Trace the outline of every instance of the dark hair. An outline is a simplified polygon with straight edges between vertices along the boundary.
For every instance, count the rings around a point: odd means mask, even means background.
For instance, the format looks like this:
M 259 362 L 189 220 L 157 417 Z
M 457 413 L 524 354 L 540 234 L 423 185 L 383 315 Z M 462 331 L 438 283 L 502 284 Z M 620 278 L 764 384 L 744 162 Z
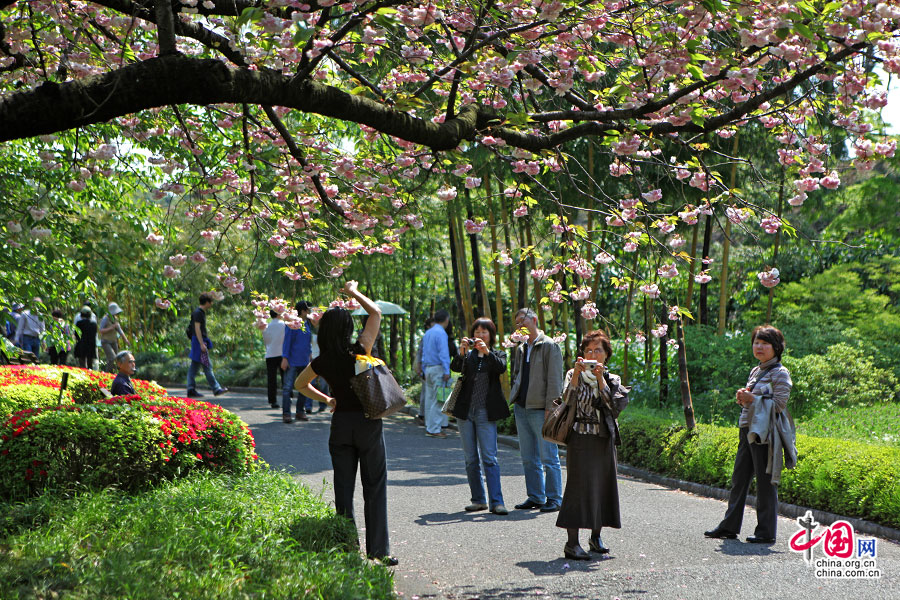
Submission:
M 442 323 L 450 318 L 449 311 L 442 309 L 436 312 L 433 317 L 435 323 Z
M 212 294 L 208 293 L 209 292 L 205 292 L 200 294 L 198 304 L 202 305 L 214 302 L 214 298 L 213 298 Z
M 312 308 L 312 304 L 310 302 L 303 300 L 296 302 L 295 309 L 298 313 L 303 310 L 309 310 Z
M 612 354 L 612 349 L 610 340 L 607 334 L 602 329 L 598 329 L 588 332 L 583 337 L 579 349 L 582 354 L 583 354 L 587 347 L 595 342 L 599 341 L 606 354 L 607 362 Z
M 751 345 L 757 338 L 770 344 L 773 348 L 775 356 L 780 360 L 785 348 L 785 342 L 783 333 L 775 327 L 767 324 L 756 327 L 753 331 L 751 337 Z
M 475 320 L 470 329 L 470 336 L 474 337 L 475 330 L 480 327 L 486 329 L 489 333 L 489 337 L 488 346 L 492 348 L 495 342 L 497 329 L 495 324 L 491 319 L 484 317 Z
M 88 306 L 86 306 L 81 309 L 80 314 L 82 317 L 86 318 L 90 318 L 92 312 Z
M 352 336 L 354 332 L 354 323 L 350 311 L 339 307 L 334 307 L 327 310 L 320 319 L 318 326 L 318 342 L 321 356 L 333 357 L 345 356 L 352 353 L 363 353 L 358 343 L 352 343 Z
M 270 308 L 269 313 L 270 318 L 274 318 L 279 317 L 279 313 L 271 309 Z
M 63 317 L 63 313 L 61 309 L 57 308 L 52 310 L 51 315 L 52 317 L 61 318 Z

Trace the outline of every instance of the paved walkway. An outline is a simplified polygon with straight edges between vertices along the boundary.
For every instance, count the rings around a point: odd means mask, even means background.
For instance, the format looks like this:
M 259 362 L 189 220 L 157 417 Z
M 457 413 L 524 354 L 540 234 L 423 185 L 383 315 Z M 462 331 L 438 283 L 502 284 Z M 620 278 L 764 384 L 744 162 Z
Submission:
M 778 543 L 769 548 L 741 542 L 755 524 L 755 512 L 748 508 L 741 540 L 707 540 L 701 532 L 714 526 L 725 512 L 725 503 L 625 477 L 619 479 L 623 529 L 604 531 L 603 539 L 612 551 L 609 558 L 587 562 L 569 561 L 561 556 L 566 532 L 555 527 L 555 514 L 513 510 L 508 517 L 462 511 L 470 499 L 458 433 L 451 431 L 446 439 L 427 438 L 410 417 L 403 415 L 385 421 L 389 476 L 388 502 L 392 552 L 401 562 L 394 570 L 397 591 L 405 598 L 479 600 L 522 598 L 721 599 L 760 597 L 770 599 L 900 599 L 900 545 L 884 540 L 877 540 L 877 566 L 883 574 L 879 580 L 850 580 L 816 579 L 812 568 L 788 548 L 787 540 L 797 529 L 796 522 L 779 517 Z M 327 447 L 330 413 L 314 414 L 307 423 L 282 424 L 280 409 L 271 409 L 261 393 L 230 393 L 218 398 L 206 397 L 241 416 L 254 432 L 259 455 L 274 467 L 293 471 L 301 481 L 332 501 L 332 471 Z M 504 498 L 509 509 L 526 498 L 519 451 L 501 445 L 499 452 Z M 356 498 L 358 526 L 362 529 L 362 491 L 358 484 Z M 184 389 L 169 388 L 172 395 L 184 394 Z

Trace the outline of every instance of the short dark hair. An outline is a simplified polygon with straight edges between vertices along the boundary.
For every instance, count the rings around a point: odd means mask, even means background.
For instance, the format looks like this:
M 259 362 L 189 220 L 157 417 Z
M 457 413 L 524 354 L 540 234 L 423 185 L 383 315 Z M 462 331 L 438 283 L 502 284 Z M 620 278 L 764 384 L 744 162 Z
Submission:
M 597 329 L 589 332 L 584 335 L 579 346 L 580 352 L 583 354 L 587 347 L 595 342 L 600 341 L 602 347 L 606 354 L 607 362 L 612 355 L 611 341 L 606 332 L 601 329 Z
M 435 323 L 442 323 L 448 320 L 450 316 L 448 310 L 441 309 L 435 313 L 433 318 Z
M 751 337 L 751 345 L 757 338 L 770 344 L 773 348 L 776 357 L 780 360 L 785 348 L 785 342 L 783 333 L 775 327 L 769 324 L 765 324 L 756 327 L 753 331 Z
M 475 330 L 480 327 L 486 329 L 489 333 L 489 337 L 488 346 L 492 348 L 495 342 L 497 330 L 496 326 L 492 320 L 486 317 L 482 317 L 475 320 L 471 326 L 470 331 L 470 336 L 474 337 Z
M 296 302 L 295 309 L 298 313 L 303 310 L 309 310 L 312 308 L 312 304 L 310 302 L 303 300 Z
M 51 313 L 51 317 L 61 318 L 63 317 L 63 313 L 61 309 L 57 308 L 55 308 Z
M 270 308 L 269 313 L 270 318 L 275 318 L 279 317 L 279 313 L 271 309 Z
M 202 305 L 214 302 L 214 298 L 213 298 L 212 294 L 208 293 L 209 292 L 205 292 L 200 294 L 199 299 L 199 304 Z

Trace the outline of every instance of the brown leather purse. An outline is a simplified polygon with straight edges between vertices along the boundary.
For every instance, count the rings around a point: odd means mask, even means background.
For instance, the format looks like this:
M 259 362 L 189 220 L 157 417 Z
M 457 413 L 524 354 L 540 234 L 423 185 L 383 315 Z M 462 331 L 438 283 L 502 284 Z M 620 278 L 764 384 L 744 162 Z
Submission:
M 554 400 L 554 407 L 542 426 L 542 436 L 544 440 L 561 445 L 565 445 L 574 425 L 577 407 L 571 399 L 573 394 L 573 389 L 570 385 L 564 393 L 562 399 L 558 399 Z

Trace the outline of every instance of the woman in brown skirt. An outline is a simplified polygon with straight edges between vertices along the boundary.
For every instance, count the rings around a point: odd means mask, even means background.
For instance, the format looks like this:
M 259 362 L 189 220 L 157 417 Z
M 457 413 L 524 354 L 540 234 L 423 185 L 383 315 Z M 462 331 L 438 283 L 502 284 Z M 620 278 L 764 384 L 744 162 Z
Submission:
M 580 348 L 582 355 L 566 376 L 564 398 L 571 393 L 570 399 L 577 407 L 575 422 L 567 441 L 567 482 L 556 526 L 567 530 L 568 540 L 564 547 L 564 557 L 576 560 L 590 560 L 590 555 L 580 546 L 578 538 L 579 529 L 590 529 L 589 547 L 591 551 L 602 554 L 610 552 L 600 538 L 602 527 L 621 528 L 617 481 L 616 445 L 620 443 L 616 418 L 628 403 L 628 388 L 622 386 L 620 378 L 606 372 L 606 364 L 612 352 L 609 337 L 601 330 L 596 330 L 584 335 Z

